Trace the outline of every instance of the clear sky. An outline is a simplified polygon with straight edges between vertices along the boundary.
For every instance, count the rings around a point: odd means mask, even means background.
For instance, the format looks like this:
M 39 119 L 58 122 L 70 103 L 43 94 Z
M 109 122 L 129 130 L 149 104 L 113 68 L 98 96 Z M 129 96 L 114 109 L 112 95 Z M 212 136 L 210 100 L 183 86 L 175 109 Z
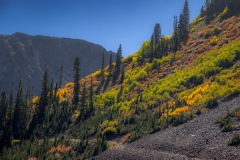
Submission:
M 149 39 L 153 31 L 155 23 L 160 23 L 162 28 L 162 34 L 169 35 L 172 33 L 173 19 L 174 14 L 178 16 L 183 8 L 184 0 L 0 0 L 0 34 L 11 34 L 17 32 L 23 32 L 32 35 L 43 35 L 59 37 L 64 37 L 82 39 L 101 45 L 107 49 L 116 52 L 120 43 L 122 44 L 123 56 L 126 56 L 137 51 L 141 46 L 143 42 Z M 203 5 L 205 0 L 189 0 L 190 10 L 190 17 L 192 21 L 199 13 L 202 5 Z

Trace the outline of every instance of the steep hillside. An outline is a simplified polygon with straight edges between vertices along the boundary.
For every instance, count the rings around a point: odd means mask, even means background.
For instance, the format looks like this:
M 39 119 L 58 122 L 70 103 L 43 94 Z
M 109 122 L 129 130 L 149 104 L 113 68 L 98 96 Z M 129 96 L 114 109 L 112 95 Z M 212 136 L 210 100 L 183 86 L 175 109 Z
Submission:
M 107 67 L 87 76 L 80 81 L 75 77 L 75 82 L 67 83 L 64 88 L 48 89 L 49 85 L 45 77 L 43 89 L 41 96 L 25 102 L 28 107 L 17 105 L 21 116 L 26 115 L 28 122 L 24 121 L 19 118 L 13 118 L 13 122 L 20 121 L 22 125 L 18 126 L 13 123 L 12 128 L 5 125 L 6 129 L 2 130 L 2 147 L 6 146 L 10 147 L 3 150 L 0 156 L 5 159 L 14 157 L 46 159 L 68 159 L 85 159 L 110 149 L 94 158 L 98 159 L 113 158 L 117 156 L 121 159 L 139 159 L 141 155 L 146 159 L 177 158 L 188 159 L 192 158 L 207 159 L 214 158 L 239 159 L 239 145 L 240 141 L 239 124 L 240 65 L 240 22 L 239 9 L 233 12 L 228 9 L 229 5 L 238 5 L 239 1 L 229 0 L 226 5 L 222 0 L 219 7 L 217 1 L 213 0 L 202 10 L 202 14 L 190 23 L 182 27 L 181 21 L 177 22 L 172 37 L 159 35 L 160 24 L 156 24 L 150 41 L 146 41 L 138 51 L 128 57 L 121 59 L 121 45 L 117 52 L 116 63 L 111 63 Z M 207 16 L 212 7 L 217 7 L 211 20 Z M 21 101 L 21 87 L 19 87 L 17 102 Z M 9 117 L 6 123 L 12 123 Z M 230 133 L 224 133 L 220 131 L 227 131 Z M 78 77 L 76 71 L 74 76 Z M 2 98 L 4 103 L 6 98 Z M 10 134 L 6 134 L 8 130 Z
M 17 90 L 18 83 L 21 78 L 25 89 L 34 86 L 34 91 L 33 89 L 35 95 L 40 94 L 41 88 L 41 83 L 43 75 L 47 67 L 49 74 L 49 78 L 53 77 L 54 82 L 59 82 L 60 76 L 61 65 L 63 65 L 63 86 L 68 82 L 73 80 L 73 62 L 76 57 L 80 57 L 81 61 L 81 76 L 84 77 L 90 74 L 101 68 L 101 59 L 103 52 L 106 54 L 106 66 L 109 60 L 110 54 L 113 54 L 113 60 L 115 60 L 115 53 L 106 51 L 103 47 L 86 41 L 74 39 L 61 38 L 42 36 L 31 36 L 26 34 L 20 33 L 16 33 L 12 35 L 0 35 L 0 76 L 0 91 L 5 91 L 9 92 L 13 83 L 13 90 Z

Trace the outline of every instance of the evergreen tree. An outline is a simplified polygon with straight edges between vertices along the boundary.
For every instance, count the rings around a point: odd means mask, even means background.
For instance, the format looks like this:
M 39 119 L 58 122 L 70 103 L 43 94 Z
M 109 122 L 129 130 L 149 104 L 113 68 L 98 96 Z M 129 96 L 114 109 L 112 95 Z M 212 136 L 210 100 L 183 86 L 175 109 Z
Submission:
M 113 64 L 112 59 L 112 54 L 110 55 L 109 64 L 109 69 L 108 67 L 109 76 L 113 75 L 112 74 L 113 65 L 112 62 Z
M 100 76 L 101 74 L 101 80 L 103 84 L 105 77 L 104 71 L 105 63 L 105 54 L 103 51 L 102 58 L 101 67 L 101 71 Z
M 154 41 L 154 57 L 158 57 L 157 58 L 161 57 L 160 52 L 160 48 L 161 48 L 160 44 L 160 40 L 162 35 L 161 34 L 161 27 L 159 23 L 157 23 L 154 28 L 154 34 L 153 32 L 154 39 L 153 37 Z
M 200 16 L 203 17 L 204 17 L 204 7 L 203 6 L 201 7 Z
M 185 37 L 188 32 L 188 28 L 190 20 L 190 16 L 189 11 L 190 13 L 189 9 L 189 5 L 188 0 L 185 0 L 183 12 L 184 20 L 184 29 Z
M 49 89 L 50 94 L 49 92 L 49 98 L 52 103 L 53 97 L 53 82 L 54 84 L 53 79 L 52 77 L 51 83 Z
M 91 76 L 91 80 L 90 84 L 91 82 L 90 86 L 89 97 L 89 113 L 92 114 L 94 110 L 93 101 L 93 92 L 94 94 L 93 89 L 93 85 L 92 78 Z
M 121 72 L 120 84 L 121 82 L 122 84 L 125 78 L 125 74 L 124 63 L 122 63 Z
M 174 16 L 174 20 L 173 29 L 174 27 L 172 38 L 173 47 L 173 51 L 176 52 L 178 49 L 179 44 L 178 39 L 178 21 L 177 16 Z
M 81 101 L 80 112 L 82 116 L 86 113 L 84 113 L 86 101 L 86 81 L 84 81 L 83 86 L 83 87 L 81 95 Z
M 38 122 L 42 124 L 46 117 L 45 118 L 46 106 L 48 105 L 49 101 L 48 93 L 49 93 L 48 77 L 48 71 L 46 68 L 46 71 L 45 71 L 42 83 L 42 90 L 40 98 L 40 102 L 38 116 Z
M 185 28 L 184 23 L 184 17 L 183 13 L 181 13 L 179 18 L 178 27 L 178 35 L 179 45 L 181 41 L 182 42 L 183 42 L 185 38 L 185 34 L 184 29 Z
M 13 113 L 13 92 L 11 88 L 11 90 L 9 99 L 9 103 L 8 114 L 8 118 L 10 122 L 12 121 Z
M 6 95 L 6 93 L 4 92 L 1 93 L 0 109 L 0 128 L 3 128 L 4 127 L 6 122 L 7 122 L 7 110 L 8 106 L 6 105 L 8 105 Z
M 26 115 L 26 110 L 24 108 L 25 102 L 24 104 L 23 91 L 21 82 L 20 80 L 18 90 L 16 98 L 15 107 L 13 117 L 12 123 L 13 135 L 15 139 L 18 139 L 23 138 L 24 133 L 25 133 L 26 128 L 26 124 L 25 117 L 26 119 L 25 113 Z
M 122 52 L 121 43 L 117 51 L 116 63 L 113 77 L 113 81 L 115 82 L 117 80 L 121 70 L 122 56 Z
M 151 51 L 150 56 L 150 61 L 152 61 L 154 57 L 154 36 L 152 33 L 150 41 L 150 53 Z
M 76 59 L 75 57 L 74 68 L 74 81 L 73 94 L 73 98 L 72 103 L 77 106 L 79 102 L 80 88 L 80 81 L 79 83 L 80 79 L 80 60 L 78 56 Z
M 63 66 L 62 64 L 60 70 L 60 75 L 59 86 L 61 89 L 62 85 L 63 73 Z

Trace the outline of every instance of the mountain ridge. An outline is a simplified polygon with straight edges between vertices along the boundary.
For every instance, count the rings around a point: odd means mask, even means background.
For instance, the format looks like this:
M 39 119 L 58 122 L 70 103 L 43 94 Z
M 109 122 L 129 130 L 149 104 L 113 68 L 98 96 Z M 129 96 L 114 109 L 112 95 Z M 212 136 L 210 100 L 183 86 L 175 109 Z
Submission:
M 6 91 L 10 92 L 11 84 L 12 83 L 15 85 L 12 90 L 16 90 L 17 84 L 21 78 L 26 89 L 35 85 L 34 90 L 35 95 L 40 93 L 40 85 L 43 73 L 44 73 L 46 68 L 49 70 L 50 78 L 53 77 L 55 83 L 59 81 L 59 77 L 61 65 L 63 65 L 64 70 L 63 83 L 64 84 L 72 79 L 73 75 L 71 70 L 73 63 L 75 57 L 79 56 L 82 62 L 82 78 L 91 73 L 101 68 L 101 58 L 103 53 L 107 54 L 106 55 L 106 62 L 108 62 L 111 54 L 113 54 L 114 61 L 116 56 L 113 51 L 106 51 L 102 46 L 83 40 L 67 38 L 63 38 L 44 36 L 39 35 L 33 36 L 23 33 L 17 32 L 11 35 L 0 35 L 0 42 L 1 40 L 0 51 L 2 56 L 0 66 L 2 69 L 0 70 L 1 76 L 0 81 L 0 85 L 3 86 L 0 91 Z M 10 77 L 14 78 L 13 81 L 9 80 Z

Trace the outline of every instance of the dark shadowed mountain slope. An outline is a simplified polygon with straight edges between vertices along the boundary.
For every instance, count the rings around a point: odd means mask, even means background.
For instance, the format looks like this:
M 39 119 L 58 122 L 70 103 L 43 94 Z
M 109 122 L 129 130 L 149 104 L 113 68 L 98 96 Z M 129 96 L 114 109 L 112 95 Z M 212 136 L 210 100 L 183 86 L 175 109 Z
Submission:
M 81 65 L 81 76 L 84 77 L 89 74 L 101 68 L 101 59 L 103 52 L 106 53 L 105 64 L 106 66 L 108 64 L 111 52 L 106 51 L 106 49 L 99 45 L 95 44 L 82 40 L 64 38 L 60 38 L 43 36 L 31 36 L 26 34 L 20 33 L 16 33 L 12 35 L 0 35 L 0 91 L 10 91 L 11 86 L 13 83 L 13 89 L 15 89 L 18 84 L 18 82 L 21 78 L 25 88 L 28 87 L 34 86 L 34 94 L 39 94 L 41 88 L 41 84 L 42 78 L 46 68 L 48 68 L 49 74 L 49 80 L 52 76 L 55 82 L 59 82 L 60 72 L 61 65 L 63 65 L 63 82 L 62 87 L 67 82 L 72 81 L 72 68 L 75 57 L 80 57 Z M 115 54 L 113 54 L 113 60 L 115 60 Z

